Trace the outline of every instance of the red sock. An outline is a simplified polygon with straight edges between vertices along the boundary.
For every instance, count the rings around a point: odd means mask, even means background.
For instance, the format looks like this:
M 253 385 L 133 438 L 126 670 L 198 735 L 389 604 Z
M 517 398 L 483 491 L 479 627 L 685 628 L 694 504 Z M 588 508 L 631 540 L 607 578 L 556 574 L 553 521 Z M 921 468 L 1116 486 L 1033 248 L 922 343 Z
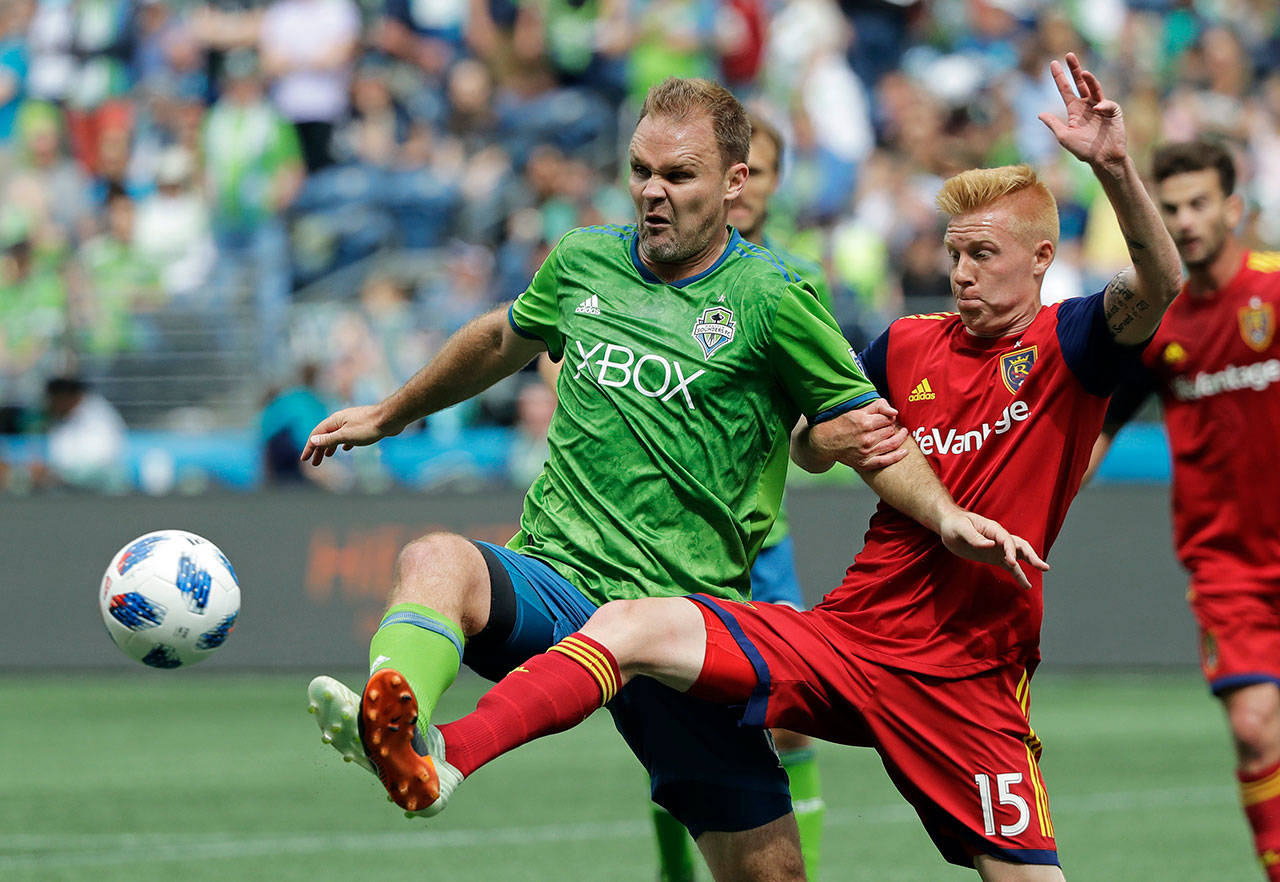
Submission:
M 1273 882 L 1280 882 L 1280 761 L 1257 773 L 1249 774 L 1237 770 L 1241 786 L 1242 798 L 1245 814 L 1253 830 L 1256 850 L 1267 878 Z
M 612 653 L 599 643 L 580 634 L 573 634 L 514 670 L 489 690 L 480 700 L 474 712 L 454 722 L 439 726 L 446 745 L 446 760 L 465 776 L 497 756 L 536 738 L 566 730 L 577 725 L 614 696 L 621 684 L 620 671 Z

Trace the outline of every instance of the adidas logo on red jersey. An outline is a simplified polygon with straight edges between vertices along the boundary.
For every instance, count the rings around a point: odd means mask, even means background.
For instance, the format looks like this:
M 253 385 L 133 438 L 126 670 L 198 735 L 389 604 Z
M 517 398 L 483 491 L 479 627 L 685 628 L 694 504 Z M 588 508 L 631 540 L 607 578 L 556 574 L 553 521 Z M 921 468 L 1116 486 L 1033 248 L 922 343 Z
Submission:
M 908 402 L 913 402 L 925 400 L 935 400 L 936 396 L 927 377 L 920 381 L 910 393 L 908 397 Z

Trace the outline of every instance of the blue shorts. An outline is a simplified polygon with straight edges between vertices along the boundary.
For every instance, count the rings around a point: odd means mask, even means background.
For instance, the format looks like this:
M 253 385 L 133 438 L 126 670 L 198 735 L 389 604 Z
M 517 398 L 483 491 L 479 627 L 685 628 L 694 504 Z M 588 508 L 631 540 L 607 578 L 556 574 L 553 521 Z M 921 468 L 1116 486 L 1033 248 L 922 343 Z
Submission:
M 802 594 L 795 563 L 794 542 L 789 534 L 781 542 L 760 551 L 750 573 L 751 585 L 751 598 L 752 602 L 781 603 L 798 610 L 806 609 Z
M 740 725 L 740 710 L 691 698 L 643 676 L 626 685 L 607 706 L 620 733 L 650 775 L 652 799 L 686 826 L 695 839 L 705 831 L 742 831 L 762 826 L 792 811 L 788 782 L 766 730 Z M 468 641 L 463 661 L 476 672 L 495 682 L 517 666 L 582 627 L 597 607 L 549 565 L 501 546 L 477 541 L 495 584 L 491 627 L 497 615 L 511 626 L 499 639 L 487 629 Z M 515 601 L 502 609 L 504 588 L 498 584 L 508 579 Z

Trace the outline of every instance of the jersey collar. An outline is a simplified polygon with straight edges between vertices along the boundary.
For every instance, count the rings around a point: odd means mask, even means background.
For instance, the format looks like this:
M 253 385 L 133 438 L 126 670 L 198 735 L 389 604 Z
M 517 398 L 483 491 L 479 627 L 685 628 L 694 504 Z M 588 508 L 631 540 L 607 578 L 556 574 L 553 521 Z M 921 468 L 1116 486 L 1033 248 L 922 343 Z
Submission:
M 737 230 L 729 226 L 730 235 L 725 247 L 721 254 L 712 265 L 698 274 L 671 282 L 665 282 L 654 274 L 643 264 L 638 253 L 638 230 L 633 234 L 630 247 L 630 254 L 633 265 L 637 271 L 646 282 L 670 285 L 677 288 L 682 288 L 692 284 L 710 275 L 723 263 L 743 240 Z

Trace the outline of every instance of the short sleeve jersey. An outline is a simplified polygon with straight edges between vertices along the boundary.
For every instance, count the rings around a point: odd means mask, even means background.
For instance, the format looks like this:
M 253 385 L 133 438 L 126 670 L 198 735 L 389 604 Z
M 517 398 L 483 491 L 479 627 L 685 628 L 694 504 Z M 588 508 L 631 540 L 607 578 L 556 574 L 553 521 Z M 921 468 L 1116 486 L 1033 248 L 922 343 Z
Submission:
M 1117 345 L 1105 324 L 1101 293 L 1044 307 L 1023 333 L 1003 338 L 979 338 L 967 332 L 957 314 L 920 315 L 899 319 L 860 356 L 865 367 L 960 506 L 995 520 L 1027 539 L 1043 557 L 1056 537 L 1083 476 L 1114 382 L 1136 359 L 1140 348 Z M 1003 570 L 959 558 L 945 549 L 937 535 L 882 502 L 871 519 L 864 546 L 840 585 L 816 609 L 847 635 L 851 651 L 874 662 L 937 676 L 962 677 L 1008 663 L 1036 664 L 1043 606 L 1041 573 L 1025 567 L 1033 586 L 1028 592 Z
M 1276 336 L 1277 315 L 1280 311 L 1280 253 L 1247 253 L 1236 275 L 1220 290 L 1201 297 L 1182 292 L 1171 306 L 1142 358 L 1162 399 L 1173 464 L 1173 513 L 1177 554 L 1201 591 L 1280 582 L 1280 487 L 1274 477 L 1277 440 L 1280 436 L 1280 341 Z
M 717 263 L 698 275 L 668 285 L 640 262 L 635 226 L 589 227 L 571 231 L 558 243 L 509 313 L 515 331 L 545 341 L 552 357 L 565 360 L 557 385 L 559 404 L 550 426 L 548 462 L 527 493 L 520 530 L 507 546 L 546 561 L 597 604 L 611 599 L 701 593 L 739 600 L 749 591 L 749 568 L 778 512 L 786 470 L 790 430 L 801 414 L 819 421 L 879 398 L 830 317 L 807 288 L 768 251 L 744 241 L 734 231 Z

